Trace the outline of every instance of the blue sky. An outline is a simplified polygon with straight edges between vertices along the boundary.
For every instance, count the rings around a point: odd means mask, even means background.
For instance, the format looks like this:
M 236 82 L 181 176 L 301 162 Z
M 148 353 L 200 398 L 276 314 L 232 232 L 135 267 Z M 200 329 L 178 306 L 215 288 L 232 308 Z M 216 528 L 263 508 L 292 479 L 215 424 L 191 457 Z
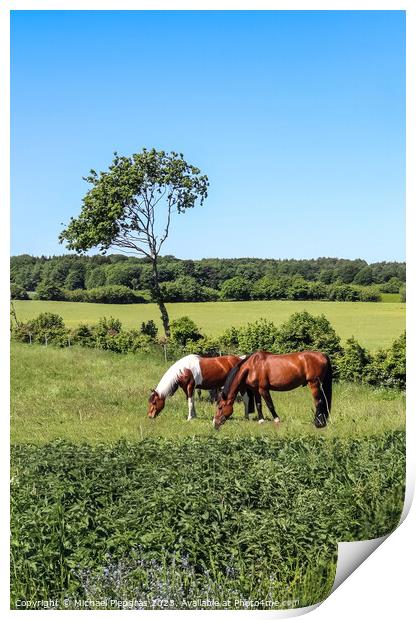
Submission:
M 14 11 L 11 20 L 12 253 L 59 254 L 66 250 L 56 240 L 63 224 L 80 211 L 81 199 L 89 186 L 81 179 L 91 168 L 106 169 L 115 150 L 126 156 L 144 147 L 178 151 L 210 177 L 210 191 L 206 204 L 176 218 L 163 252 L 185 258 L 253 256 L 283 258 L 311 258 L 321 256 L 360 257 L 370 261 L 404 259 L 405 174 L 405 13 L 397 11 L 269 12 Z

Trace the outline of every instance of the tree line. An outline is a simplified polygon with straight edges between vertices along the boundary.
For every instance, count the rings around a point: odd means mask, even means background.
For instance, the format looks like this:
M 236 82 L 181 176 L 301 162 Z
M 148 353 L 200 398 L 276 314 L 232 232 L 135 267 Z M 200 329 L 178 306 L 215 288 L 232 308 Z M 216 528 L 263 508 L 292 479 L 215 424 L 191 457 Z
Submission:
M 352 260 L 333 258 L 325 258 L 297 260 L 293 259 L 260 259 L 252 258 L 183 260 L 170 256 L 159 257 L 158 274 L 163 297 L 167 301 L 213 301 L 219 299 L 241 300 L 252 299 L 323 299 L 352 301 L 361 299 L 376 301 L 378 292 L 398 293 L 404 287 L 406 267 L 404 262 L 381 262 L 370 264 L 361 259 Z M 123 293 L 113 287 L 127 287 L 125 304 L 134 302 L 134 290 L 138 302 L 150 300 L 154 280 L 152 262 L 146 258 L 129 257 L 117 254 L 88 256 L 67 254 L 62 256 L 38 257 L 27 255 L 12 256 L 11 261 L 11 282 L 15 287 L 15 297 L 19 297 L 19 290 L 39 293 L 39 299 L 71 299 L 75 301 L 90 301 L 101 296 L 103 302 L 108 295 L 112 298 L 112 303 L 119 301 L 123 303 Z M 107 296 L 102 287 L 109 289 Z M 362 287 L 374 287 L 372 291 Z

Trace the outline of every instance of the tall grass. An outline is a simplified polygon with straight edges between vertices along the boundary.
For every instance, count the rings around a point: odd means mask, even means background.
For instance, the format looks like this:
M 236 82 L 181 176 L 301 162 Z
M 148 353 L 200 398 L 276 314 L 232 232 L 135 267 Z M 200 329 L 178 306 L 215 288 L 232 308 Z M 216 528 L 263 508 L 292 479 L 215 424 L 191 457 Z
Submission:
M 320 438 L 284 439 L 259 438 L 191 438 L 181 441 L 147 439 L 137 443 L 80 445 L 57 442 L 40 446 L 15 446 L 12 451 L 12 601 L 16 608 L 19 600 L 56 599 L 58 607 L 76 607 L 75 600 L 107 600 L 105 608 L 112 608 L 108 599 L 134 600 L 133 607 L 154 608 L 162 598 L 170 608 L 209 608 L 216 599 L 222 608 L 258 608 L 300 607 L 321 601 L 329 593 L 335 574 L 337 541 L 373 538 L 390 532 L 400 518 L 404 489 L 404 433 L 399 432 L 358 440 L 324 440 Z

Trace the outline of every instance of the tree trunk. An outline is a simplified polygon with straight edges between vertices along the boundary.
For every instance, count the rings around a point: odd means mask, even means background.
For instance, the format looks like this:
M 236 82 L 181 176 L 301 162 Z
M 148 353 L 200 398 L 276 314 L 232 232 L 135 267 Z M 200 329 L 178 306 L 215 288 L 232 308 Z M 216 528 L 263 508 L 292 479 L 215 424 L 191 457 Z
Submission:
M 162 292 L 159 285 L 159 279 L 157 265 L 157 259 L 155 258 L 152 262 L 153 276 L 154 280 L 153 285 L 153 295 L 156 302 L 159 308 L 160 312 L 165 335 L 168 339 L 170 336 L 170 329 L 169 318 L 167 310 L 164 303 Z

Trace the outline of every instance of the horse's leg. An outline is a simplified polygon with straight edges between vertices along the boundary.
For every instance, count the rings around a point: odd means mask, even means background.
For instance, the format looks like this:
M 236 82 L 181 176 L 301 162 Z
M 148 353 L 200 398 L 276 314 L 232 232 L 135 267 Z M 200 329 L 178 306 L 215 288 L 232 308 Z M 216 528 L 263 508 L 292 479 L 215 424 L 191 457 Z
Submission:
M 247 391 L 242 394 L 242 399 L 244 404 L 245 414 L 245 419 L 248 420 L 249 420 L 249 397 Z
M 209 395 L 211 404 L 218 401 L 218 388 L 211 388 L 209 391 Z
M 308 384 L 312 394 L 315 406 L 315 427 L 320 428 L 326 426 L 327 422 L 325 413 L 326 413 L 324 400 L 323 395 L 320 384 L 319 379 L 314 379 L 310 381 L 309 380 Z
M 273 417 L 274 421 L 276 424 L 280 422 L 280 419 L 275 410 L 274 405 L 272 399 L 268 390 L 260 387 L 259 390 L 260 394 L 264 399 L 269 410 Z
M 188 408 L 188 420 L 192 420 L 190 419 L 196 418 L 196 412 L 194 402 L 195 383 L 192 379 L 187 385 Z
M 257 411 L 258 417 L 258 422 L 263 424 L 264 420 L 265 422 L 262 410 L 262 405 L 260 393 L 256 390 L 254 392 L 255 403 Z

